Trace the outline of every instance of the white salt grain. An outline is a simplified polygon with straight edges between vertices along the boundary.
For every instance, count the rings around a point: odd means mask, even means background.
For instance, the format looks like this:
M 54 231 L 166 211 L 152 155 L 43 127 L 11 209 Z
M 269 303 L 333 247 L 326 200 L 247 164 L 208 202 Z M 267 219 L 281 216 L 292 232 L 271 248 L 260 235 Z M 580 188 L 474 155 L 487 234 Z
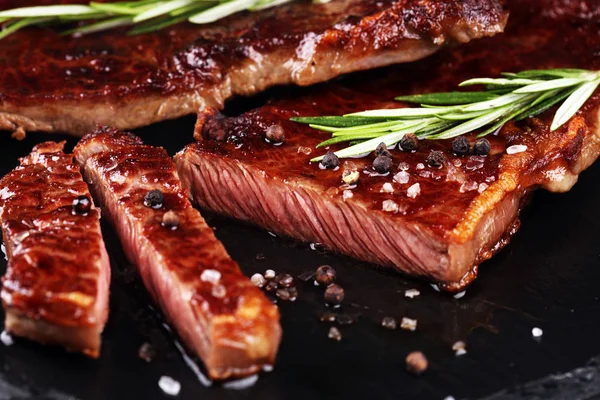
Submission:
M 158 383 L 159 387 L 168 395 L 173 396 L 177 396 L 180 392 L 181 388 L 181 384 L 179 382 L 168 376 L 161 376 Z
M 453 344 L 452 349 L 455 353 L 456 356 L 461 356 L 467 354 L 466 347 L 466 345 L 464 341 L 458 341 Z
M 424 164 L 422 163 L 418 163 L 416 167 L 417 170 L 421 170 L 425 168 Z
M 0 341 L 6 346 L 10 346 L 14 344 L 14 341 L 12 336 L 5 330 L 3 330 L 0 334 Z
M 405 330 L 414 331 L 416 330 L 417 326 L 417 320 L 404 317 L 403 317 L 401 321 L 400 327 Z
M 221 273 L 219 271 L 211 269 L 207 269 L 202 272 L 202 273 L 200 277 L 201 281 L 208 282 L 212 284 L 217 284 L 219 281 L 221 277 Z
M 410 167 L 408 163 L 404 162 L 400 162 L 398 165 L 398 169 L 402 171 L 407 171 Z
M 405 291 L 405 297 L 410 298 L 412 298 L 411 299 L 420 295 L 420 291 L 416 289 L 410 289 Z
M 534 327 L 532 330 L 532 334 L 534 338 L 538 338 L 542 337 L 543 333 L 543 330 L 537 327 Z
M 478 187 L 478 192 L 481 193 L 485 191 L 488 187 L 489 185 L 485 183 L 480 183 Z
M 392 193 L 394 192 L 394 188 L 391 183 L 387 182 L 381 187 L 383 188 L 379 191 L 381 192 L 386 193 Z
M 274 279 L 276 275 L 275 271 L 271 269 L 269 269 L 265 271 L 264 277 L 267 279 Z
M 353 197 L 353 192 L 350 190 L 344 190 L 342 195 L 343 201 L 345 201 Z
M 523 152 L 527 150 L 527 146 L 525 145 L 512 145 L 506 149 L 506 153 L 509 154 L 514 154 Z
M 395 213 L 398 212 L 398 204 L 396 203 L 392 200 L 385 200 L 384 202 L 383 200 L 382 207 L 383 211 L 387 212 L 391 212 Z
M 407 197 L 412 198 L 416 198 L 420 193 L 421 192 L 420 185 L 421 184 L 417 183 L 408 188 L 407 191 Z
M 403 170 L 394 175 L 393 180 L 398 183 L 401 184 L 405 184 L 409 182 L 410 176 L 405 170 Z

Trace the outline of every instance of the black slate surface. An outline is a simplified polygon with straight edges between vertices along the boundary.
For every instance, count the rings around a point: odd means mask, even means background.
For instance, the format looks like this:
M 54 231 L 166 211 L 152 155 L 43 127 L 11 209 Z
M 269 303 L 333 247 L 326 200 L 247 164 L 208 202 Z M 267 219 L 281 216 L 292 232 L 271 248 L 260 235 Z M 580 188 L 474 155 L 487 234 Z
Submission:
M 310 283 L 299 283 L 300 296 L 296 302 L 280 304 L 284 337 L 274 372 L 262 374 L 256 384 L 245 390 L 225 389 L 216 384 L 208 388 L 201 383 L 175 346 L 175 338 L 167 329 L 123 255 L 116 237 L 108 223 L 103 228 L 113 267 L 110 319 L 105 331 L 102 358 L 91 360 L 53 348 L 47 348 L 16 338 L 13 346 L 0 345 L 0 399 L 168 399 L 156 384 L 163 374 L 181 382 L 180 399 L 316 399 L 351 398 L 402 399 L 487 398 L 492 399 L 546 398 L 587 399 L 600 395 L 600 367 L 593 357 L 599 354 L 600 274 L 600 164 L 583 173 L 578 184 L 568 194 L 537 193 L 522 215 L 522 226 L 508 247 L 482 266 L 480 277 L 460 300 L 435 292 L 429 285 L 340 256 L 330 254 L 221 217 L 206 214 L 208 221 L 245 273 L 263 272 L 268 268 L 297 275 L 328 263 L 338 270 L 339 281 L 347 291 L 344 305 L 338 312 L 360 317 L 355 324 L 338 326 L 344 336 L 340 343 L 326 338 L 330 323 L 319 322 L 318 315 L 325 310 L 321 290 Z M 148 143 L 165 146 L 172 154 L 191 140 L 194 117 L 155 125 L 138 131 Z M 0 175 L 17 165 L 17 157 L 26 155 L 36 142 L 67 139 L 69 149 L 76 141 L 67 137 L 32 134 L 20 143 L 5 135 L 0 135 Z M 404 357 L 414 349 L 426 353 L 431 367 L 419 378 L 405 372 Z M 417 318 L 417 332 L 389 331 L 379 325 L 383 316 Z M 150 364 L 138 359 L 138 347 L 148 341 L 156 348 L 157 356 Z M 450 346 L 457 340 L 466 341 L 468 354 L 456 358 Z M 413 299 L 404 298 L 404 289 L 418 288 L 422 295 Z M 531 331 L 535 326 L 544 330 L 542 340 L 534 341 Z

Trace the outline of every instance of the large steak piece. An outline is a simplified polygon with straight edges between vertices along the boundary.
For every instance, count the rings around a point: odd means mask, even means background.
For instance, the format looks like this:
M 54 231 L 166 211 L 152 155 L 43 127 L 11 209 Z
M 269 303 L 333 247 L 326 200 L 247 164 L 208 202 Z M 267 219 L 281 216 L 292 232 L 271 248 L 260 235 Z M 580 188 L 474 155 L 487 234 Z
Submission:
M 421 62 L 360 74 L 341 82 L 324 85 L 302 96 L 289 96 L 237 117 L 226 118 L 209 111 L 201 113 L 197 128 L 197 143 L 188 146 L 175 157 L 181 179 L 200 206 L 306 241 L 319 242 L 336 251 L 438 282 L 447 290 L 458 291 L 475 278 L 478 265 L 504 246 L 518 226 L 519 212 L 530 192 L 540 187 L 559 192 L 569 190 L 581 172 L 596 159 L 600 150 L 598 125 L 599 97 L 596 93 L 570 122 L 553 133 L 549 128 L 555 109 L 518 123 L 510 122 L 496 135 L 489 137 L 492 151 L 486 156 L 459 156 L 452 151 L 450 141 L 422 141 L 415 152 L 392 151 L 393 167 L 389 175 L 374 174 L 371 166 L 374 156 L 342 162 L 339 170 L 325 170 L 308 161 L 326 150 L 314 148 L 329 135 L 289 121 L 290 117 L 304 115 L 336 115 L 373 108 L 397 107 L 399 103 L 389 102 L 396 95 L 453 90 L 460 81 L 474 77 L 496 77 L 503 71 L 556 67 L 600 68 L 600 30 L 600 13 L 595 2 L 511 1 L 511 18 L 505 34 L 444 51 Z M 353 166 L 361 173 L 355 187 L 342 184 L 342 171 Z M 446 159 L 441 168 L 431 167 L 426 160 L 432 149 L 441 151 Z M 277 145 L 265 139 L 266 132 L 286 135 L 283 144 Z M 471 146 L 476 138 L 469 137 Z
M 232 260 L 198 211 L 193 208 L 179 181 L 174 163 L 164 149 L 145 145 L 134 135 L 109 129 L 101 129 L 81 139 L 75 150 L 76 159 L 84 167 L 84 175 L 103 210 L 104 215 L 114 224 L 128 259 L 136 265 L 146 287 L 186 345 L 202 359 L 211 377 L 218 379 L 251 374 L 274 362 L 281 335 L 278 310 L 240 271 L 236 262 Z
M 240 13 L 210 25 L 181 24 L 159 32 L 137 36 L 127 36 L 124 29 L 77 38 L 61 36 L 57 30 L 49 28 L 32 28 L 23 30 L 0 41 L 0 130 L 23 130 L 61 131 L 79 135 L 92 131 L 97 124 L 127 129 L 193 113 L 207 106 L 222 107 L 225 100 L 234 95 L 251 95 L 274 85 L 293 83 L 303 85 L 324 81 L 347 72 L 420 59 L 433 53 L 445 44 L 466 42 L 473 39 L 496 34 L 503 30 L 507 15 L 497 0 L 336 0 L 323 4 L 314 4 L 309 0 L 297 0 L 285 5 L 254 13 Z M 58 2 L 49 0 L 0 1 L 0 9 Z M 57 3 L 82 3 L 78 0 L 62 0 Z
M 0 180 L 0 218 L 2 225 L 2 234 L 8 260 L 8 269 L 2 280 L 1 298 L 6 315 L 5 328 L 9 333 L 47 344 L 60 345 L 72 351 L 80 351 L 92 357 L 98 357 L 101 345 L 101 334 L 107 319 L 110 275 L 110 266 L 100 228 L 100 212 L 94 206 L 87 186 L 84 182 L 78 165 L 73 161 L 73 156 L 63 153 L 63 143 L 48 142 L 37 145 L 30 155 L 22 159 L 19 166 Z

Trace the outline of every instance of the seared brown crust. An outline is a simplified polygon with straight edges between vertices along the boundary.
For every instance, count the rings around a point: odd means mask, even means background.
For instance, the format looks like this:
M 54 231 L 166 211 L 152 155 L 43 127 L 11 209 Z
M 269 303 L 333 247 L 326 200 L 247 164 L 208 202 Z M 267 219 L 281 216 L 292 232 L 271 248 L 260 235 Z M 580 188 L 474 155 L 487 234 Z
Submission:
M 110 279 L 110 267 L 100 229 L 98 209 L 93 208 L 85 215 L 72 214 L 72 203 L 79 196 L 86 196 L 92 201 L 88 189 L 72 156 L 63 153 L 63 143 L 46 142 L 36 146 L 30 155 L 22 159 L 20 166 L 0 180 L 0 219 L 2 223 L 2 232 L 8 258 L 8 269 L 2 280 L 3 285 L 1 295 L 6 314 L 6 329 L 11 333 L 44 343 L 61 345 L 70 350 L 83 352 L 95 358 L 100 354 L 101 334 L 108 315 L 108 287 Z
M 381 0 L 338 0 L 319 5 L 307 0 L 298 0 L 285 5 L 256 13 L 241 13 L 209 26 L 181 25 L 155 33 L 132 37 L 125 35 L 123 30 L 78 38 L 62 37 L 55 30 L 37 28 L 27 29 L 0 41 L 0 129 L 15 130 L 18 126 L 28 130 L 63 131 L 81 135 L 92 130 L 97 123 L 125 129 L 193 113 L 206 106 L 222 107 L 224 100 L 234 95 L 250 95 L 273 85 L 292 83 L 306 85 L 326 80 L 347 72 L 418 59 L 435 52 L 440 46 L 495 34 L 502 31 L 507 16 L 497 0 Z M 49 0 L 4 1 L 0 8 L 38 4 L 57 3 Z
M 553 110 L 540 117 L 506 125 L 498 136 L 491 136 L 492 151 L 487 157 L 460 157 L 451 152 L 451 141 L 422 142 L 417 152 L 392 151 L 395 170 L 388 176 L 369 176 L 365 174 L 374 156 L 352 161 L 361 173 L 357 188 L 351 190 L 353 196 L 344 198 L 340 171 L 322 170 L 308 160 L 317 154 L 313 148 L 329 135 L 289 121 L 290 117 L 298 115 L 335 115 L 372 108 L 398 106 L 388 100 L 399 94 L 452 90 L 461 80 L 478 76 L 496 76 L 501 72 L 536 68 L 573 67 L 600 69 L 595 50 L 600 46 L 599 15 L 582 11 L 595 9 L 584 2 L 514 1 L 506 34 L 449 50 L 422 62 L 362 74 L 339 84 L 327 84 L 303 97 L 279 100 L 236 118 L 220 119 L 210 116 L 197 128 L 212 127 L 206 132 L 196 132 L 201 142 L 187 146 L 176 158 L 181 178 L 201 206 L 307 241 L 320 242 L 335 250 L 372 262 L 393 267 L 405 273 L 423 276 L 444 283 L 447 290 L 458 291 L 475 278 L 477 265 L 499 249 L 514 226 L 525 196 L 539 186 L 554 191 L 566 191 L 575 183 L 578 174 L 595 160 L 600 150 L 598 126 L 599 95 L 593 96 L 574 119 L 556 132 L 548 132 Z M 279 125 L 285 131 L 285 142 L 277 147 L 265 141 L 265 132 L 271 125 Z M 440 169 L 428 167 L 426 159 L 432 149 L 444 151 L 448 162 Z M 391 179 L 401 162 L 406 164 L 409 183 L 400 183 Z M 225 142 L 207 139 L 218 128 L 229 134 Z M 398 206 L 397 214 L 382 211 L 384 200 L 393 200 Z M 516 144 L 528 146 L 526 151 L 509 155 L 505 149 Z M 406 190 L 417 182 L 421 191 L 413 200 Z M 383 190 L 383 183 L 392 183 L 393 194 Z
M 281 333 L 278 310 L 240 271 L 236 262 L 232 260 L 197 210 L 192 207 L 178 179 L 174 163 L 163 148 L 142 145 L 135 136 L 109 129 L 100 129 L 96 133 L 85 136 L 75 148 L 76 158 L 84 168 L 84 173 L 104 211 L 117 230 L 128 258 L 137 266 L 145 285 L 187 346 L 200 356 L 212 378 L 219 379 L 247 375 L 258 371 L 266 365 L 274 363 Z M 165 197 L 162 209 L 153 209 L 143 204 L 147 191 L 160 189 Z M 163 215 L 172 210 L 180 219 L 176 230 L 162 225 Z

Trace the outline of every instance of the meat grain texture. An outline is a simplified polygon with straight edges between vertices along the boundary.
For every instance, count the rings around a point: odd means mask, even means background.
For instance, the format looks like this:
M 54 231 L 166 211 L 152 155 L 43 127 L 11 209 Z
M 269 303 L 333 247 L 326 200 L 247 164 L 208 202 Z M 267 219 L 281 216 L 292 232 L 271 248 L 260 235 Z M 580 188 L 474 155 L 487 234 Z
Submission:
M 84 137 L 75 148 L 76 159 L 80 163 L 105 216 L 113 223 L 128 258 L 137 267 L 146 287 L 184 343 L 201 358 L 212 378 L 221 379 L 248 375 L 274 363 L 281 335 L 278 309 L 241 272 L 236 262 L 232 260 L 198 211 L 193 208 L 180 184 L 174 164 L 164 149 L 145 145 L 134 135 L 104 128 Z
M 314 4 L 310 1 L 299 0 L 255 13 L 243 12 L 209 25 L 182 24 L 150 34 L 129 37 L 123 29 L 76 38 L 60 36 L 54 28 L 27 28 L 0 41 L 0 130 L 64 132 L 81 135 L 93 130 L 97 124 L 129 129 L 193 113 L 207 106 L 221 108 L 225 100 L 234 95 L 251 95 L 274 85 L 292 84 L 307 85 L 324 81 L 344 73 L 397 63 L 417 60 L 433 53 L 446 44 L 459 43 L 502 32 L 507 16 L 497 0 L 338 0 L 323 4 Z M 24 1 L 10 0 L 0 3 L 0 9 L 35 5 L 81 3 L 77 0 L 30 0 Z
M 581 172 L 596 159 L 600 150 L 598 126 L 599 95 L 595 93 L 571 121 L 553 133 L 548 129 L 556 108 L 534 118 L 506 124 L 498 135 L 490 136 L 491 150 L 488 156 L 459 156 L 452 151 L 451 141 L 422 141 L 414 152 L 391 151 L 393 165 L 390 174 L 374 174 L 371 165 L 375 156 L 343 161 L 339 169 L 321 169 L 309 160 L 327 150 L 314 148 L 330 135 L 290 121 L 290 117 L 306 115 L 337 115 L 369 109 L 395 107 L 402 104 L 391 101 L 396 95 L 454 90 L 459 82 L 474 77 L 495 77 L 504 71 L 516 72 L 527 69 L 561 67 L 600 69 L 597 50 L 600 46 L 600 14 L 594 2 L 544 1 L 509 1 L 511 17 L 505 34 L 446 50 L 423 61 L 360 74 L 340 82 L 324 85 L 303 96 L 273 100 L 265 106 L 237 117 L 223 118 L 210 109 L 200 113 L 195 136 L 199 142 L 188 146 L 176 156 L 180 178 L 200 206 L 308 242 L 319 242 L 336 251 L 409 274 L 426 277 L 449 291 L 460 291 L 477 276 L 478 265 L 504 246 L 519 226 L 518 214 L 532 191 L 539 187 L 558 192 L 569 191 Z M 275 125 L 284 130 L 284 144 L 275 146 L 265 139 L 265 132 Z M 432 151 L 441 151 L 447 161 L 440 167 L 433 167 L 426 162 Z M 342 171 L 356 169 L 359 178 L 355 185 L 342 184 Z M 514 144 L 524 151 L 511 154 L 505 150 Z M 220 140 L 215 140 L 215 131 L 225 133 Z M 472 148 L 476 137 L 468 136 Z
M 72 155 L 63 153 L 63 143 L 46 142 L 36 146 L 30 155 L 21 159 L 21 165 L 0 180 L 0 218 L 2 225 L 2 234 L 8 260 L 7 272 L 2 279 L 1 298 L 6 315 L 5 329 L 11 334 L 28 338 L 44 344 L 60 345 L 72 351 L 82 352 L 92 357 L 98 357 L 101 345 L 101 334 L 107 319 L 110 276 L 110 266 L 100 228 L 100 212 L 91 203 L 91 196 Z M 79 198 L 89 200 L 88 207 L 74 208 L 73 204 Z

